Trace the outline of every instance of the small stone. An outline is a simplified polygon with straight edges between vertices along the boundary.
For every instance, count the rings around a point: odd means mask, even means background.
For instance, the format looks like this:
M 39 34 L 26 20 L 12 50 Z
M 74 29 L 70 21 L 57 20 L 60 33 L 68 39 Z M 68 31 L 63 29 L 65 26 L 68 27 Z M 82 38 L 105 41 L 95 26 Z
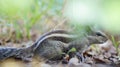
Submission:
M 78 58 L 74 57 L 75 58 L 71 58 L 69 61 L 68 65 L 71 64 L 76 64 L 74 65 L 80 64 L 77 62 L 79 62 Z
M 53 67 L 51 65 L 47 64 L 43 64 L 45 63 L 41 64 L 41 67 Z

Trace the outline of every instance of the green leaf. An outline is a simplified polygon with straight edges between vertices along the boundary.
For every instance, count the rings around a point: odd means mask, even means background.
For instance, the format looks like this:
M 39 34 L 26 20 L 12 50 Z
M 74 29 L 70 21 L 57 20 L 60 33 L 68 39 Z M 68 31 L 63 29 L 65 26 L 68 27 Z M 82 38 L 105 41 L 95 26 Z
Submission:
M 71 52 L 76 52 L 77 51 L 76 48 L 72 47 L 74 48 L 72 48 L 66 53 L 69 54 Z

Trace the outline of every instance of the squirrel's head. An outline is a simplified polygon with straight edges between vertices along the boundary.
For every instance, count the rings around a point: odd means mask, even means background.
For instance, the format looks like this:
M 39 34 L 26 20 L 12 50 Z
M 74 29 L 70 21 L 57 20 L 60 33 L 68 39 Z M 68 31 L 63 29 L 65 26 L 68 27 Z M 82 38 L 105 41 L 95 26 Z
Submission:
M 91 44 L 100 44 L 105 43 L 108 39 L 108 38 L 103 32 L 99 31 L 95 32 L 93 35 L 87 36 L 88 39 Z

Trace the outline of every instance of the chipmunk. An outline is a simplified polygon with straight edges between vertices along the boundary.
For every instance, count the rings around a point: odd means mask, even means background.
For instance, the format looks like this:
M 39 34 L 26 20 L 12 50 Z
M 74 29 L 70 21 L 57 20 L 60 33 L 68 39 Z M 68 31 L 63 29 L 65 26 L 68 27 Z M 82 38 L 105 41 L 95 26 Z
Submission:
M 55 31 L 51 31 L 42 35 L 37 41 L 36 39 L 36 42 L 31 46 L 23 48 L 17 48 L 13 50 L 16 50 L 12 52 L 14 52 L 13 54 L 5 53 L 3 54 L 7 56 L 2 56 L 2 59 L 7 58 L 12 56 L 16 58 L 19 58 L 26 61 L 27 59 L 27 61 L 31 60 L 31 58 L 35 55 L 48 59 L 52 59 L 54 60 L 61 59 L 62 55 L 62 53 L 65 52 L 63 51 L 67 49 L 67 50 L 72 48 L 73 47 L 77 48 L 78 51 L 83 50 L 80 48 L 84 48 L 87 44 L 88 47 L 90 44 L 101 43 L 105 42 L 107 39 L 106 37 L 101 34 L 99 35 L 97 34 L 92 36 L 88 36 L 83 38 L 80 37 L 76 34 L 72 34 L 64 30 L 53 30 Z M 11 49 L 7 51 L 12 51 Z
M 92 35 L 89 35 L 82 38 L 77 34 L 73 34 L 64 30 L 55 30 L 50 32 L 49 32 L 43 35 L 36 41 L 34 45 L 31 46 L 31 48 L 35 54 L 44 58 L 55 60 L 61 59 L 62 55 L 62 53 L 66 52 L 66 50 L 68 50 L 72 48 L 73 47 L 75 47 L 77 50 L 82 52 L 85 48 L 86 47 L 87 47 L 92 44 L 100 44 L 105 42 L 106 40 L 107 42 L 107 37 L 101 33 L 99 32 L 94 32 L 94 35 L 92 32 Z

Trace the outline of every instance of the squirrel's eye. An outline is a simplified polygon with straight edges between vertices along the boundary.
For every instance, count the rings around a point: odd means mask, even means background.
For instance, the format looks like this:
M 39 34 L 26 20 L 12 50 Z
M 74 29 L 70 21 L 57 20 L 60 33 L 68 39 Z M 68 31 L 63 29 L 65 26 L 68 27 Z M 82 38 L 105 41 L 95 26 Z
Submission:
M 105 37 L 105 34 L 103 32 L 99 31 L 97 33 L 96 31 L 96 36 L 100 36 Z
M 103 36 L 100 32 L 96 32 L 96 36 Z

